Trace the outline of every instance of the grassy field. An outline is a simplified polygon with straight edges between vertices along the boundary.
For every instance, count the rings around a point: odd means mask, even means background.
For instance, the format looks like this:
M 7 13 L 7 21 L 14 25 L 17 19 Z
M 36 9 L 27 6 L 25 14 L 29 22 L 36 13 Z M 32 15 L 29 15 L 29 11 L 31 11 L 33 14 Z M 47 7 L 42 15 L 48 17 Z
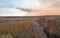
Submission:
M 32 24 L 32 21 L 30 20 L 31 21 L 27 20 L 19 20 L 13 21 L 15 20 L 11 21 L 13 20 L 9 21 L 0 21 L 0 38 L 47 38 L 48 33 L 49 34 L 53 34 L 59 36 L 60 36 L 60 18 L 54 18 L 56 17 L 52 18 L 53 17 L 48 18 L 50 17 L 46 18 L 46 21 L 44 17 L 43 18 L 41 18 L 37 21 L 36 22 L 40 25 L 39 28 L 36 24 L 36 26 Z M 46 27 L 46 25 L 47 25 L 47 26 Z M 42 29 L 43 29 L 43 30 L 42 31 Z

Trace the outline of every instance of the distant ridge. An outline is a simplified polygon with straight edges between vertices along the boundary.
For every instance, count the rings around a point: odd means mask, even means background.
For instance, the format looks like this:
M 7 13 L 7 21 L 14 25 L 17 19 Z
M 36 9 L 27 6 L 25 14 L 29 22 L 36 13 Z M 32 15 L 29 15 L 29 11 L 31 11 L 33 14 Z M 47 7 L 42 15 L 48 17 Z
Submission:
M 60 17 L 60 15 L 46 15 L 44 16 L 0 16 L 0 18 L 25 18 L 26 17 L 27 18 L 32 17 L 36 18 L 34 17 Z

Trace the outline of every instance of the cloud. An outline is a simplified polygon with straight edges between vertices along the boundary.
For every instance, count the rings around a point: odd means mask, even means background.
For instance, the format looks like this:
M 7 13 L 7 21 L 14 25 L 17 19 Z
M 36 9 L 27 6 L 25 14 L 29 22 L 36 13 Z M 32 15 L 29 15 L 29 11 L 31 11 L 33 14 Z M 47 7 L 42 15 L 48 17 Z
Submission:
M 45 8 L 43 7 L 41 6 L 46 6 L 47 5 L 48 7 L 49 4 L 52 5 L 50 4 L 55 5 L 60 5 L 60 1 L 54 0 L 0 0 L 0 4 L 1 2 L 0 7 L 9 7 L 22 8 L 33 9 L 33 10 L 36 9 Z M 1 5 L 2 4 L 4 5 Z
M 36 0 L 0 0 L 0 3 L 4 5 L 1 5 L 0 7 L 16 7 L 23 8 L 34 9 L 38 9 L 39 7 L 39 2 Z
M 15 8 L 21 10 L 25 12 L 31 12 L 32 10 L 33 9 L 29 9 L 25 8 L 26 9 L 22 8 Z
M 19 10 L 15 8 L 1 8 L 0 11 L 0 16 L 23 16 L 27 13 L 29 12 L 26 12 Z
M 59 1 L 55 0 L 0 0 L 0 16 L 6 15 L 10 16 L 8 15 L 13 16 L 22 16 L 26 15 L 26 13 L 33 11 L 31 10 L 36 10 L 49 9 L 52 7 L 56 6 L 60 6 L 60 1 L 58 0 Z M 34 13 L 33 12 L 33 14 L 34 14 Z
M 14 2 L 14 6 L 17 7 L 23 8 L 34 9 L 38 9 L 40 4 L 39 3 L 37 0 L 21 0 Z
M 18 0 L 16 3 L 14 2 L 14 5 L 15 7 L 19 7 L 19 8 L 27 8 L 27 9 L 33 9 L 34 10 L 34 9 L 42 9 L 42 8 L 48 8 L 49 6 L 54 5 L 54 6 L 57 6 L 60 5 L 60 1 L 57 1 L 57 0 Z M 20 1 L 18 2 L 18 1 Z M 19 3 L 19 2 L 21 2 Z

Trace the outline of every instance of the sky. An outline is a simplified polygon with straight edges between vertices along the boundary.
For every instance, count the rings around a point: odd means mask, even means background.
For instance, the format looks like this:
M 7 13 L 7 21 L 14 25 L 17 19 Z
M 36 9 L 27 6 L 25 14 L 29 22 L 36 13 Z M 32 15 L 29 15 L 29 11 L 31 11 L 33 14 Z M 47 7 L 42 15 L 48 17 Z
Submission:
M 23 16 L 25 13 L 28 13 L 26 12 L 27 11 L 31 9 L 32 10 L 32 9 L 37 9 L 38 8 L 38 5 L 37 4 L 35 4 L 37 0 L 0 0 L 0 16 Z M 21 11 L 19 11 L 21 7 L 22 9 Z M 37 7 L 35 7 L 36 5 Z M 24 10 L 26 10 L 25 12 Z M 19 11 L 18 13 L 17 11 Z M 25 9 L 23 10 L 23 9 Z M 38 2 L 37 2 L 38 3 Z M 18 9 L 17 9 L 18 8 Z M 27 10 L 26 9 L 27 9 Z M 14 11 L 13 11 L 14 10 Z M 23 11 L 22 10 L 23 10 Z
M 24 8 L 32 8 L 30 9 L 35 8 L 36 8 L 36 5 L 38 7 L 39 6 L 39 2 L 36 0 L 9 0 L 11 1 L 7 0 L 0 0 L 0 7 L 17 7 L 21 8 L 19 7 Z
M 0 0 L 0 16 L 27 16 L 25 15 L 31 11 L 36 10 L 46 9 L 52 6 L 52 5 L 55 6 L 60 6 L 60 1 L 58 0 Z

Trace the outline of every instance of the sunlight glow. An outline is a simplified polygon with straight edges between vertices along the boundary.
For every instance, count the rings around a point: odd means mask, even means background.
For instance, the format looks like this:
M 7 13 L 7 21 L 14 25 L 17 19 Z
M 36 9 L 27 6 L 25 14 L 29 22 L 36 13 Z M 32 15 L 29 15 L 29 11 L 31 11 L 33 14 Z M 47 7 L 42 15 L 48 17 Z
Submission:
M 25 15 L 29 12 L 25 12 L 21 10 L 14 8 L 2 8 L 1 10 L 0 8 L 1 12 L 0 16 L 27 16 Z M 3 13 L 4 13 L 4 14 L 3 15 Z

